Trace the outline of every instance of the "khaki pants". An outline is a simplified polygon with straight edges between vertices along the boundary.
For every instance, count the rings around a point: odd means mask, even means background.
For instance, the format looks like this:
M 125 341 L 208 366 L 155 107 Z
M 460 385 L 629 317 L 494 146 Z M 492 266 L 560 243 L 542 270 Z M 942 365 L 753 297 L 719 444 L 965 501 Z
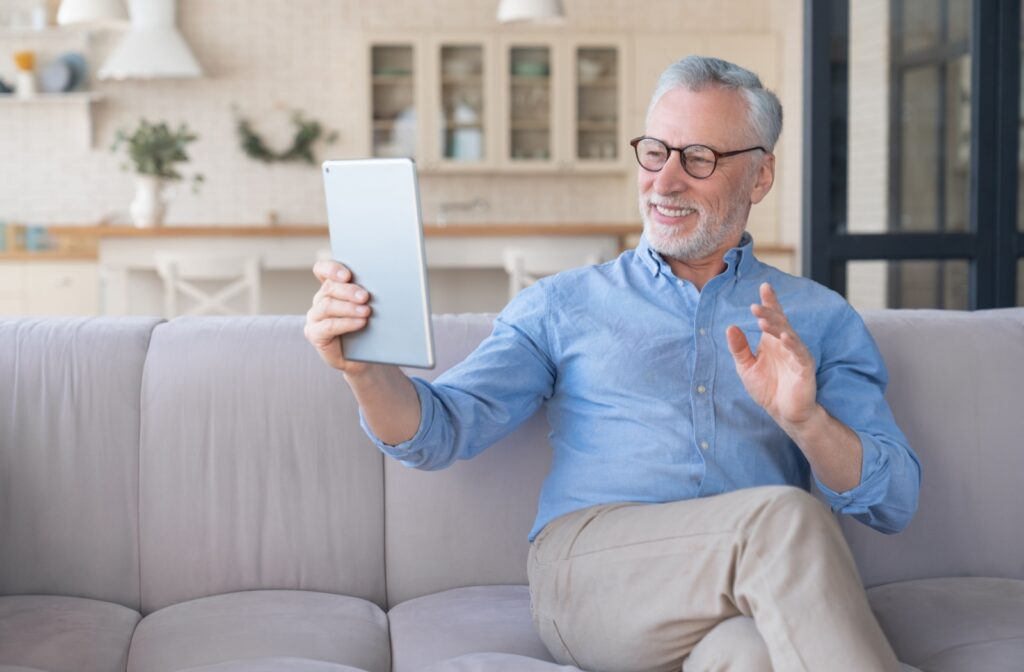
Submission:
M 596 506 L 564 515 L 546 526 L 531 545 L 528 570 L 534 623 L 544 643 L 557 661 L 597 672 L 664 671 L 679 672 L 686 657 L 713 628 L 727 620 L 744 636 L 708 638 L 723 644 L 718 651 L 701 650 L 693 658 L 727 661 L 707 669 L 730 669 L 728 646 L 745 647 L 755 622 L 775 672 L 888 672 L 900 670 L 898 662 L 870 609 L 853 560 L 835 519 L 827 507 L 803 490 L 785 485 L 744 489 L 719 496 L 662 504 L 619 503 Z

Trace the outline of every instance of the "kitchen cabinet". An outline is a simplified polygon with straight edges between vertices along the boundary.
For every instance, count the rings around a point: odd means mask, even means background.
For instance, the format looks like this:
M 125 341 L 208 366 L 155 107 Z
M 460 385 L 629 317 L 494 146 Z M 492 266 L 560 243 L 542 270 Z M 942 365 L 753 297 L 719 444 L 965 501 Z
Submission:
M 98 265 L 96 261 L 80 260 L 42 260 L 0 261 L 0 315 L 65 315 L 82 316 L 98 314 L 100 293 Z
M 369 40 L 371 152 L 373 156 L 414 156 L 423 172 L 624 172 L 630 167 L 626 144 L 627 81 L 623 74 L 629 71 L 629 46 L 626 38 L 610 35 L 566 36 L 547 33 L 518 33 L 510 35 L 481 35 L 437 34 L 422 36 L 375 36 Z

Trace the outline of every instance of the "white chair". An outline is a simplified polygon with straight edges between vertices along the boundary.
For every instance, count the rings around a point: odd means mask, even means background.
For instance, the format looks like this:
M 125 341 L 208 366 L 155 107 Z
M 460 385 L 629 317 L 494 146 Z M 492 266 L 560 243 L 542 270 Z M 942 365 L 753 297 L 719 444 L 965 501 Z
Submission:
M 247 293 L 247 314 L 259 314 L 261 309 L 261 257 L 253 255 L 213 255 L 186 253 L 158 252 L 154 256 L 157 271 L 164 284 L 164 316 L 170 318 L 182 315 L 222 314 L 227 315 L 246 314 L 232 308 L 227 301 L 243 292 Z M 195 284 L 200 281 L 217 282 L 222 287 L 211 292 Z M 180 296 L 190 297 L 196 302 L 189 310 L 181 312 Z
M 509 299 L 513 298 L 519 291 L 532 284 L 542 277 L 580 266 L 598 264 L 604 261 L 603 255 L 593 250 L 563 249 L 558 248 L 532 249 L 511 247 L 505 249 L 503 255 L 504 267 L 509 276 Z

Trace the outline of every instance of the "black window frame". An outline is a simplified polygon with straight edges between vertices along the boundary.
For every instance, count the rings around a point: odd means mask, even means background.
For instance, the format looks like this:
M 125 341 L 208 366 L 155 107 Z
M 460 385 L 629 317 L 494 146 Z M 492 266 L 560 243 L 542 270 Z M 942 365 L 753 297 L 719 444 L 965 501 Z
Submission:
M 1019 110 L 1021 44 L 1021 0 L 973 0 L 971 8 L 971 140 L 968 232 L 936 232 L 852 234 L 845 231 L 845 134 L 846 130 L 845 85 L 849 0 L 804 0 L 804 104 L 802 273 L 846 295 L 846 262 L 860 260 L 969 260 L 969 310 L 1017 306 L 1016 279 L 1018 260 L 1024 256 L 1024 232 L 1019 231 L 1017 218 Z M 841 141 L 838 149 L 833 143 L 834 136 Z

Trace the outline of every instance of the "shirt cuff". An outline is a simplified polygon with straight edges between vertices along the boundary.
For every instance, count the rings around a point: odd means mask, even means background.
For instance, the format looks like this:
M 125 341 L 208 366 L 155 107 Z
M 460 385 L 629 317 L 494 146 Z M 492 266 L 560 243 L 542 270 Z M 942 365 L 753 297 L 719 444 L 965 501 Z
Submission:
M 358 410 L 359 424 L 371 440 L 382 452 L 391 457 L 401 460 L 409 457 L 416 452 L 418 443 L 428 434 L 433 423 L 434 415 L 434 407 L 430 390 L 427 383 L 418 378 L 411 378 L 419 400 L 420 408 L 420 422 L 416 432 L 410 439 L 395 445 L 385 443 L 374 433 L 366 421 L 361 406 Z
M 885 475 L 882 466 L 882 453 L 876 441 L 867 433 L 854 430 L 860 440 L 862 448 L 861 480 L 859 484 L 846 491 L 838 493 L 825 485 L 814 475 L 815 484 L 829 502 L 831 509 L 835 512 L 851 515 L 869 512 L 869 506 L 877 503 L 877 490 L 884 485 Z

